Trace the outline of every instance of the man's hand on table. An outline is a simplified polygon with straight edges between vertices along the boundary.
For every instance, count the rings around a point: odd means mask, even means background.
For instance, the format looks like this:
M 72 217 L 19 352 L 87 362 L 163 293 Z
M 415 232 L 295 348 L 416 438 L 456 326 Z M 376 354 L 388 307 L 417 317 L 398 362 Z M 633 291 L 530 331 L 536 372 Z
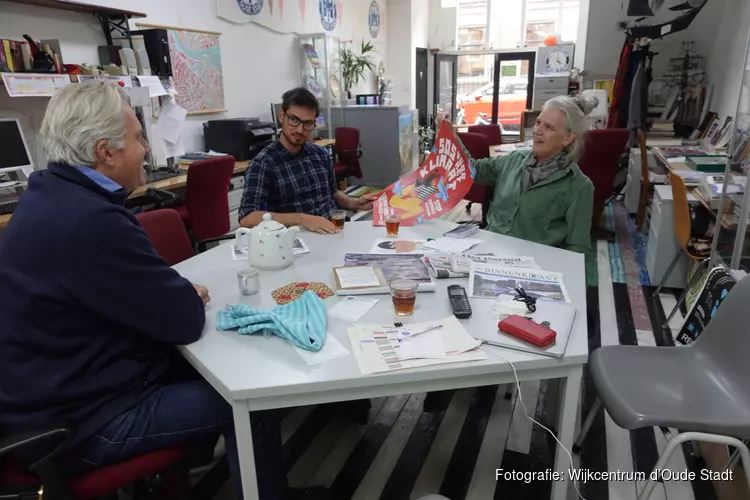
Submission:
M 338 229 L 333 222 L 323 217 L 306 214 L 300 214 L 299 225 L 303 227 L 309 231 L 321 234 L 334 234 L 338 232 Z
M 210 301 L 210 296 L 207 288 L 200 285 L 194 284 L 193 285 L 193 286 L 205 305 L 206 304 Z

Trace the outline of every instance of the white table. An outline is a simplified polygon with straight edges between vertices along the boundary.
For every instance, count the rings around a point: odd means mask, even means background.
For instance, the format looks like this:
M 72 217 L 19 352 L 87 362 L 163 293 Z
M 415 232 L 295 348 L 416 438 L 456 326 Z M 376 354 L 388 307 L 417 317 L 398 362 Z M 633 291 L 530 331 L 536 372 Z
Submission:
M 289 343 L 279 338 L 265 338 L 261 335 L 239 335 L 235 332 L 218 332 L 215 328 L 216 313 L 228 304 L 245 303 L 252 306 L 270 308 L 276 305 L 271 296 L 271 290 L 294 281 L 319 281 L 331 283 L 331 268 L 343 265 L 343 252 L 369 252 L 375 238 L 385 237 L 385 228 L 372 226 L 371 222 L 347 223 L 344 231 L 336 235 L 320 235 L 302 231 L 300 235 L 312 252 L 298 257 L 291 267 L 281 271 L 260 273 L 261 293 L 247 297 L 238 292 L 236 272 L 247 263 L 232 261 L 227 246 L 220 246 L 174 266 L 182 275 L 191 281 L 208 287 L 212 300 L 208 306 L 205 332 L 200 341 L 180 348 L 183 355 L 232 406 L 238 446 L 244 496 L 248 500 L 257 500 L 258 496 L 249 412 L 260 410 L 508 383 L 514 381 L 511 366 L 497 355 L 503 356 L 514 363 L 520 380 L 562 379 L 558 437 L 567 448 L 571 450 L 578 403 L 582 368 L 588 357 L 584 256 L 579 254 L 482 231 L 477 237 L 486 242 L 473 249 L 476 253 L 492 252 L 497 255 L 532 256 L 543 269 L 564 273 L 565 284 L 577 313 L 565 357 L 558 359 L 494 347 L 483 346 L 489 357 L 485 361 L 449 364 L 363 376 L 352 354 L 313 366 L 307 365 Z M 437 292 L 419 293 L 411 323 L 450 316 L 446 287 L 457 282 L 467 286 L 466 280 L 437 280 Z M 491 312 L 493 300 L 472 299 L 473 317 L 462 322 L 469 332 L 497 327 Z M 456 225 L 438 219 L 410 228 L 401 228 L 400 237 L 423 239 L 439 236 Z M 394 322 L 393 307 L 389 296 L 381 294 L 379 303 L 362 318 L 362 322 L 379 324 Z M 330 318 L 328 329 L 351 352 L 351 347 L 345 331 L 350 322 Z M 567 480 L 553 483 L 552 499 L 566 499 Z M 571 467 L 564 452 L 557 450 L 555 470 L 564 471 Z M 333 297 L 326 300 L 329 309 L 340 299 Z

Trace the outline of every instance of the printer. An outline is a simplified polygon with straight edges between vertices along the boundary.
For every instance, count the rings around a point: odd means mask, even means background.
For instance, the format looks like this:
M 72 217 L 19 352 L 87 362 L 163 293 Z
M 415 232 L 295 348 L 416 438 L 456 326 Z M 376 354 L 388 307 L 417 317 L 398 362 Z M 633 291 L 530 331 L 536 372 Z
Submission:
M 207 121 L 203 124 L 206 149 L 231 155 L 238 161 L 252 160 L 263 148 L 274 140 L 275 129 L 273 123 L 262 122 L 257 118 L 233 118 Z

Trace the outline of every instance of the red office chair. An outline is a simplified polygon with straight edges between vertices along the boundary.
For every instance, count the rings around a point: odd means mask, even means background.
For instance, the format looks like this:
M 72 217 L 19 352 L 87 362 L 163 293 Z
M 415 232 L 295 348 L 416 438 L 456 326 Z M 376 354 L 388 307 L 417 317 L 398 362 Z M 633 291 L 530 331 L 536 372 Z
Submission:
M 160 209 L 138 214 L 136 217 L 148 236 L 156 251 L 166 262 L 170 267 L 194 256 L 193 248 L 181 217 L 175 209 Z
M 618 166 L 618 160 L 625 150 L 629 135 L 628 129 L 605 129 L 587 131 L 584 135 L 584 146 L 583 155 L 578 164 L 581 170 L 592 182 L 594 186 L 594 207 L 591 226 L 595 236 L 613 241 L 615 237 L 614 233 L 599 227 L 600 219 L 607 201 L 614 195 L 614 181 Z
M 117 464 L 101 467 L 91 472 L 73 477 L 66 477 L 58 467 L 57 457 L 70 435 L 69 429 L 60 428 L 39 432 L 31 432 L 13 436 L 3 437 L 0 441 L 0 500 L 36 498 L 42 487 L 45 499 L 54 500 L 88 500 L 116 493 L 119 489 L 162 472 L 164 481 L 157 498 L 176 499 L 183 498 L 189 491 L 188 460 L 188 448 L 177 447 L 161 450 L 135 457 Z M 14 451 L 26 451 L 41 458 L 27 470 L 5 456 Z
M 486 125 L 474 125 L 469 127 L 468 130 L 469 133 L 475 133 L 480 134 L 486 137 L 488 141 L 489 146 L 493 146 L 502 144 L 502 138 L 501 129 L 499 125 L 495 124 L 490 124 Z
M 362 172 L 359 160 L 362 154 L 359 148 L 359 129 L 351 127 L 337 127 L 335 131 L 334 160 L 334 171 L 337 182 L 350 177 L 362 178 Z
M 480 227 L 486 227 L 488 214 L 493 194 L 493 190 L 491 186 L 480 184 L 475 182 L 467 194 L 463 197 L 470 202 L 467 206 L 467 212 L 470 211 L 472 203 L 481 203 L 482 209 L 482 221 Z M 487 139 L 484 135 L 475 133 L 467 132 L 469 133 L 457 133 L 457 136 L 474 160 L 484 159 L 489 157 L 489 144 Z
M 147 194 L 155 203 L 156 209 L 172 207 L 177 211 L 186 226 L 191 231 L 197 252 L 205 251 L 207 243 L 230 238 L 234 235 L 226 235 L 230 228 L 228 194 L 230 181 L 233 174 L 235 162 L 233 156 L 223 156 L 194 162 L 188 169 L 184 204 L 180 204 L 180 197 L 171 192 L 153 188 L 147 189 Z

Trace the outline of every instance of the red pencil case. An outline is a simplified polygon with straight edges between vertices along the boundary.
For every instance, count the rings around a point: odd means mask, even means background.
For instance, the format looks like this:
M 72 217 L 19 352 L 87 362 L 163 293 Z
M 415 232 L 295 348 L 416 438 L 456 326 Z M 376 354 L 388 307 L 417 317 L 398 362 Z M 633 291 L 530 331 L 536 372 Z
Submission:
M 556 332 L 548 327 L 539 324 L 519 315 L 511 315 L 504 319 L 498 323 L 498 329 L 504 332 L 541 347 L 545 347 L 553 343 L 556 338 Z

